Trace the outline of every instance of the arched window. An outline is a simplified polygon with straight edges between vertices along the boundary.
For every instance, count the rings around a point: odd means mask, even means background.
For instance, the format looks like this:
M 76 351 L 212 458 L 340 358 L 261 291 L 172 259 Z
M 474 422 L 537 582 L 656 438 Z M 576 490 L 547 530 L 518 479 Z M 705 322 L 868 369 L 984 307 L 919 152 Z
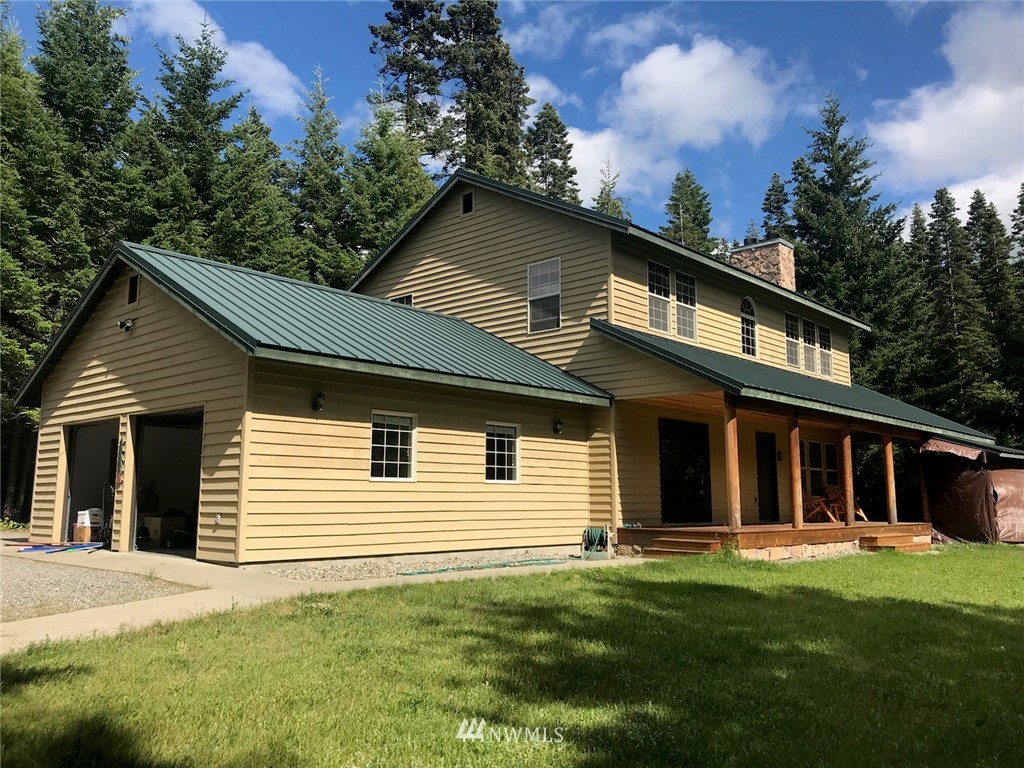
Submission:
M 741 324 L 741 335 L 742 353 L 751 356 L 756 356 L 757 352 L 756 329 L 757 324 L 756 317 L 756 311 L 753 303 L 748 297 L 742 299 L 740 306 Z

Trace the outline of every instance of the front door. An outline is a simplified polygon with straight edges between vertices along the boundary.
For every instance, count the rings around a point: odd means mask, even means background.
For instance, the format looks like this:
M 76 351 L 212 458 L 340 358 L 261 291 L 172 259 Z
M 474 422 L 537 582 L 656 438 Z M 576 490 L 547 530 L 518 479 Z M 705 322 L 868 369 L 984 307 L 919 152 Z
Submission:
M 756 432 L 756 447 L 757 494 L 759 513 L 759 521 L 764 522 L 779 522 L 779 514 L 777 457 L 775 433 Z
M 711 494 L 709 429 L 707 424 L 696 423 L 662 418 L 659 422 L 660 483 L 662 519 L 662 524 L 697 523 L 711 523 Z

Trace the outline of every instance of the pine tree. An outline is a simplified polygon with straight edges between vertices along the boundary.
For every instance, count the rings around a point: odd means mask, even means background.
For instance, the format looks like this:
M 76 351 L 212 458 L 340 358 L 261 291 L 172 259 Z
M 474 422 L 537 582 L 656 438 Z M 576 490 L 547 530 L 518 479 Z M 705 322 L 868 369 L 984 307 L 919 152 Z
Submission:
M 1005 416 L 1005 412 L 1012 402 L 1012 395 L 991 376 L 998 363 L 998 353 L 986 324 L 982 295 L 972 275 L 972 256 L 969 237 L 957 216 L 957 207 L 950 192 L 944 188 L 937 191 L 932 205 L 928 233 L 929 237 L 927 275 L 934 312 L 929 341 L 931 356 L 937 366 L 929 395 L 932 406 L 956 419 L 983 429 L 997 429 Z
M 910 225 L 906 251 L 912 262 L 924 269 L 928 262 L 928 225 L 927 218 L 921 206 L 916 202 L 912 209 Z
M 1011 235 L 1014 249 L 1016 250 L 1016 256 L 1018 268 L 1018 272 L 1024 276 L 1024 244 L 1024 183 L 1022 183 L 1018 196 L 1018 203 L 1011 216 Z
M 759 227 L 754 219 L 751 218 L 745 231 L 745 240 L 750 240 L 757 241 L 761 239 L 761 232 Z M 709 253 L 713 252 L 716 249 L 712 249 Z M 715 241 L 717 245 L 717 239 Z
M 360 259 L 348 265 L 351 271 L 343 277 L 351 280 L 363 259 L 383 248 L 422 205 L 437 189 L 419 162 L 422 147 L 402 129 L 396 112 L 386 104 L 376 104 L 373 119 L 363 127 L 360 140 L 355 145 L 355 154 L 349 165 L 349 185 L 352 209 L 357 233 L 357 249 Z
M 523 69 L 516 61 L 508 45 L 501 36 L 496 0 L 460 0 L 448 6 L 443 28 L 446 41 L 441 51 L 442 73 L 445 80 L 455 84 L 450 114 L 442 120 L 442 132 L 450 141 L 438 149 L 444 156 L 446 170 L 460 167 L 509 184 L 526 186 L 528 181 L 523 125 L 527 115 L 527 108 L 532 104 Z
M 40 92 L 43 103 L 56 117 L 68 142 L 65 165 L 75 180 L 83 204 L 82 221 L 94 265 L 99 265 L 108 257 L 114 243 L 122 233 L 126 211 L 131 202 L 123 180 L 123 167 L 120 161 L 122 139 L 131 124 L 131 112 L 139 98 L 134 83 L 135 72 L 129 67 L 127 39 L 113 31 L 118 20 L 124 17 L 125 11 L 93 0 L 59 0 L 40 10 L 38 18 L 39 52 L 31 61 L 40 78 Z
M 236 265 L 294 278 L 306 277 L 304 266 L 300 262 L 298 244 L 293 233 L 292 210 L 282 183 L 284 167 L 279 148 L 270 138 L 270 129 L 252 107 L 246 118 L 234 128 L 222 162 L 218 167 L 214 182 L 213 206 L 217 213 L 211 229 L 209 256 Z
M 442 84 L 439 59 L 442 43 L 441 36 L 443 3 L 438 0 L 393 0 L 390 11 L 385 14 L 386 23 L 368 27 L 374 38 L 370 46 L 370 53 L 381 55 L 383 60 L 379 71 L 385 85 L 385 100 L 399 104 L 401 121 L 407 134 L 421 144 L 427 152 L 433 154 L 440 113 L 441 89 Z
M 631 215 L 627 207 L 628 199 L 617 194 L 616 190 L 621 174 L 613 170 L 610 158 L 606 158 L 601 170 L 599 193 L 592 200 L 594 210 L 603 214 L 627 220 L 631 220 Z
M 712 221 L 711 206 L 707 193 L 697 180 L 691 169 L 687 168 L 684 172 L 677 174 L 673 182 L 669 198 L 665 205 L 667 223 L 659 230 L 662 236 L 708 255 L 715 250 L 717 243 L 710 235 L 710 226 Z
M 346 148 L 339 143 L 341 122 L 331 108 L 321 70 L 317 67 L 311 89 L 307 91 L 304 106 L 305 115 L 299 117 L 304 133 L 291 147 L 295 160 L 290 165 L 289 184 L 295 215 L 296 234 L 300 244 L 306 279 L 312 282 L 343 287 L 354 270 L 352 250 L 356 235 L 345 182 Z
M 576 205 L 582 204 L 576 181 L 576 170 L 571 161 L 572 145 L 568 140 L 568 130 L 552 103 L 545 103 L 537 115 L 535 121 L 527 130 L 527 144 L 531 186 L 542 194 Z
M 790 199 L 784 183 L 778 173 L 773 173 L 762 203 L 762 211 L 764 215 L 762 226 L 766 238 L 771 239 L 779 238 L 792 239 L 792 216 L 789 209 Z

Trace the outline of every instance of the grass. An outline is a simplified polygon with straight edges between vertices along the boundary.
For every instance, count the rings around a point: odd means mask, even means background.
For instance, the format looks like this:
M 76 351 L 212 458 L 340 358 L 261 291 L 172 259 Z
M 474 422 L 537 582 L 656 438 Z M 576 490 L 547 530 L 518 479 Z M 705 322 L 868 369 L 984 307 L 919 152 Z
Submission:
M 631 567 L 406 587 L 307 598 L 81 643 L 38 647 L 3 659 L 3 766 L 277 766 L 452 766 L 913 765 L 1019 765 L 1024 714 L 1024 548 L 955 545 L 931 556 L 887 554 L 792 564 L 747 563 L 726 555 Z M 454 738 L 462 718 L 476 718 L 496 726 L 562 729 L 562 743 L 465 743 Z

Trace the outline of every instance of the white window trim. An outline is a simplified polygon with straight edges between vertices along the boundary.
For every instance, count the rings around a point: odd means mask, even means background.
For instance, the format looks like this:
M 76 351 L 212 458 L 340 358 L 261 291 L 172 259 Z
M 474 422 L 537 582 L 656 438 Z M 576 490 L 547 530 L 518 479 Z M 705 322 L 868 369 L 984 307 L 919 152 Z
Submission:
M 562 289 L 561 278 L 562 274 L 560 257 L 554 257 L 532 262 L 527 265 L 527 334 L 530 335 L 548 333 L 561 330 L 563 325 L 562 306 L 561 298 L 562 294 Z M 531 297 L 529 276 L 531 267 L 537 265 L 546 263 L 553 261 L 558 262 L 559 288 L 557 294 L 552 293 L 545 296 Z M 533 298 L 545 298 L 555 295 L 559 296 L 559 312 L 558 325 L 552 328 L 541 329 L 537 330 L 532 329 L 532 303 Z
M 521 450 L 522 432 L 520 424 L 514 423 L 494 421 L 489 420 L 485 422 L 485 431 L 484 436 L 485 440 L 484 463 L 484 480 L 485 484 L 509 485 L 517 485 L 521 483 L 522 472 L 521 457 Z M 491 426 L 511 427 L 516 429 L 516 479 L 512 480 L 488 480 L 486 477 L 487 461 L 486 450 L 486 428 Z
M 759 311 L 756 303 L 750 296 L 742 296 L 739 304 L 740 308 L 739 315 L 741 321 L 740 326 L 740 354 L 745 358 L 760 359 L 761 346 L 758 329 L 759 323 L 758 319 Z M 744 351 L 743 346 L 743 319 L 748 319 L 753 320 L 754 325 L 753 329 L 754 333 L 754 354 L 752 355 Z M 742 308 L 743 301 L 749 301 L 754 310 L 754 315 L 749 315 L 743 313 Z
M 407 306 L 414 306 L 415 295 L 411 292 L 394 296 L 387 298 L 390 302 Z M 401 300 L 407 298 L 409 299 L 408 303 Z
M 674 318 L 674 270 L 667 265 L 648 259 L 646 273 L 647 278 L 646 291 L 648 298 L 648 329 L 657 333 L 673 334 Z M 650 275 L 652 266 L 660 267 L 668 271 L 668 295 L 663 297 L 650 291 Z M 663 329 L 651 325 L 651 313 L 650 308 L 652 299 L 665 302 L 667 306 L 667 313 L 668 327 Z
M 370 460 L 368 470 L 369 480 L 373 482 L 400 483 L 409 483 L 416 482 L 417 476 L 418 430 L 418 415 L 414 413 L 375 409 L 371 411 L 370 430 Z M 371 474 L 373 470 L 372 447 L 373 417 L 378 416 L 391 416 L 412 417 L 412 423 L 411 458 L 410 477 L 406 478 L 398 477 L 391 478 L 385 477 L 375 477 Z
M 786 349 L 787 368 L 797 371 L 802 371 L 802 326 L 803 318 L 791 312 L 784 312 L 783 322 L 783 326 Z M 796 319 L 796 338 L 790 338 L 788 334 L 788 316 Z M 789 362 L 789 346 L 792 341 L 796 346 L 796 361 L 794 365 Z
M 817 326 L 818 373 L 823 378 L 831 379 L 834 378 L 835 372 L 834 360 L 835 361 L 832 330 L 830 326 L 825 326 L 819 323 Z M 827 350 L 822 346 L 821 337 L 821 332 L 823 328 L 828 331 L 829 341 L 829 347 Z M 829 372 L 825 374 L 823 362 L 827 357 L 829 365 Z
M 698 282 L 696 277 L 680 270 L 674 270 L 674 280 L 677 280 L 681 276 L 689 278 L 693 281 L 694 293 L 694 303 L 692 307 L 691 306 L 678 301 L 678 291 L 673 290 L 672 298 L 675 305 L 673 314 L 676 324 L 675 332 L 674 336 L 684 342 L 696 344 L 699 338 L 699 305 Z M 679 334 L 678 312 L 680 307 L 685 307 L 693 310 L 693 322 L 694 334 L 692 338 Z M 672 288 L 676 288 L 675 282 Z

